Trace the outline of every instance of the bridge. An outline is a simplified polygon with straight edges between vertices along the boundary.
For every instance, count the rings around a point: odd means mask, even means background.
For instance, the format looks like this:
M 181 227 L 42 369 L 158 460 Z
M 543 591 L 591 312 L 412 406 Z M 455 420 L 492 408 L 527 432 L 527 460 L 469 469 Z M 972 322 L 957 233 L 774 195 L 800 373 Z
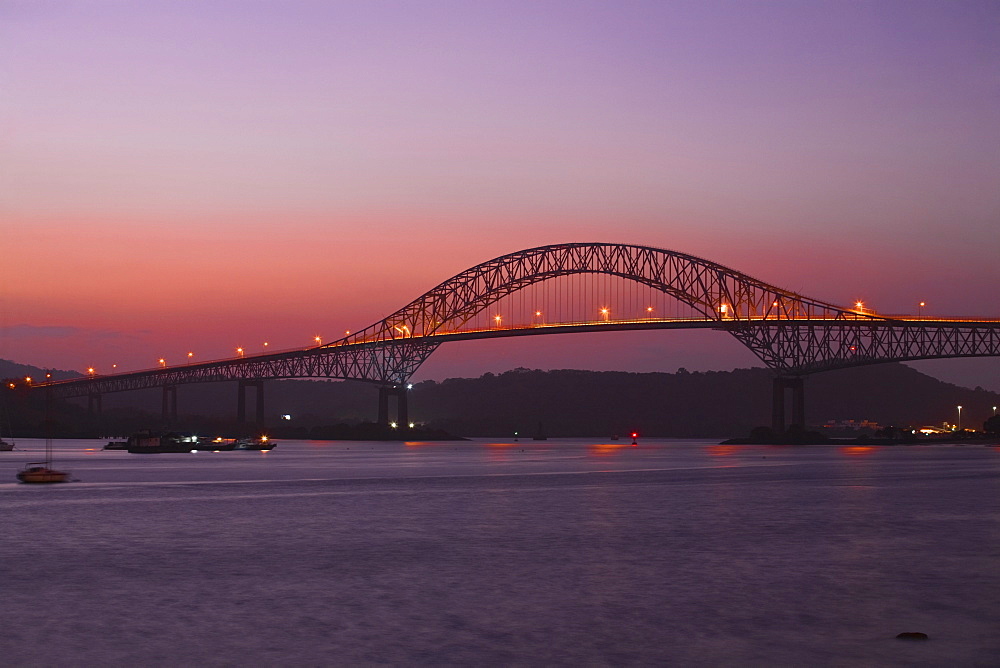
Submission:
M 88 397 L 92 411 L 99 410 L 103 393 L 162 387 L 164 420 L 176 419 L 177 386 L 190 383 L 238 381 L 238 418 L 246 422 L 246 391 L 256 391 L 256 422 L 263 423 L 263 382 L 268 379 L 314 378 L 351 379 L 379 386 L 379 423 L 390 423 L 390 399 L 396 399 L 396 422 L 408 424 L 406 393 L 411 376 L 440 345 L 451 341 L 567 333 L 661 329 L 710 329 L 728 333 L 749 348 L 774 372 L 772 426 L 783 431 L 787 419 L 786 400 L 790 393 L 791 424 L 805 425 L 803 378 L 809 374 L 841 368 L 906 360 L 1000 355 L 1000 319 L 919 317 L 879 314 L 859 303 L 847 308 L 785 290 L 705 259 L 664 249 L 630 244 L 570 243 L 533 248 L 497 257 L 453 276 L 380 321 L 328 343 L 312 347 L 105 375 L 93 373 L 78 379 L 33 384 L 57 398 Z

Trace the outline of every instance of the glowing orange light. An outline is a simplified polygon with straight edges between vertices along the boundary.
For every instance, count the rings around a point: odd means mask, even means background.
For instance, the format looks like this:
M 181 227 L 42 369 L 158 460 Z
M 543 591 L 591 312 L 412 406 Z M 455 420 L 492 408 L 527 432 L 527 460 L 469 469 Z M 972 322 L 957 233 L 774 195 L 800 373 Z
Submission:
M 118 368 L 117 367 L 117 364 L 113 364 L 112 367 L 114 369 Z
M 188 359 L 193 358 L 193 352 L 188 352 L 187 355 Z
M 26 376 L 25 379 L 25 380 L 27 383 L 31 383 L 32 382 L 32 378 L 30 376 Z
M 164 358 L 160 358 L 158 361 L 161 366 L 165 366 L 165 360 Z
M 724 304 L 722 304 L 719 308 L 719 310 L 722 314 L 726 314 L 728 311 L 728 305 Z
M 855 305 L 858 310 L 863 310 L 863 303 L 862 301 L 858 301 Z
M 88 374 L 92 375 L 95 373 L 95 369 L 91 367 L 92 368 L 88 368 Z M 160 360 L 161 363 L 164 360 Z
M 655 310 L 654 309 L 652 306 L 648 306 L 646 310 L 647 312 L 651 313 Z
M 15 388 L 15 384 L 13 383 L 9 383 L 8 387 L 12 389 Z
M 241 347 L 237 347 L 236 350 L 237 354 L 241 357 L 244 356 L 244 349 Z
M 317 344 L 321 344 L 322 342 L 322 338 L 319 336 L 314 337 L 314 339 Z
M 772 304 L 773 307 L 777 307 L 779 304 L 779 302 L 778 301 L 774 301 Z
M 265 341 L 264 343 L 263 341 L 263 347 L 267 348 L 269 344 L 270 343 Z
M 535 314 L 535 316 L 541 316 L 542 314 L 542 312 L 540 311 L 536 311 Z

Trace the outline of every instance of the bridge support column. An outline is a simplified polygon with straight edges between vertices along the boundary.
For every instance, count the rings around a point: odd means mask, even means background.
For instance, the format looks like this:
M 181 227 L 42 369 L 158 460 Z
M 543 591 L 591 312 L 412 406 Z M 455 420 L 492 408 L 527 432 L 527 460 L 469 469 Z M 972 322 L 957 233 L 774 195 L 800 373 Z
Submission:
M 791 391 L 791 425 L 805 429 L 804 404 L 804 383 L 803 378 L 799 377 L 791 379 L 790 389 Z
M 401 428 L 406 428 L 409 422 L 408 413 L 408 393 L 406 385 L 401 385 L 397 386 L 383 386 L 379 387 L 379 395 L 378 424 L 385 426 L 389 426 L 394 422 Z M 395 397 L 396 401 L 396 419 L 391 421 L 390 417 L 389 402 L 390 397 Z
M 772 431 L 776 433 L 783 433 L 785 428 L 785 392 L 784 379 L 780 377 L 774 377 L 772 384 Z
M 405 384 L 397 390 L 397 420 L 400 429 L 407 429 L 409 424 L 408 413 L 408 394 Z
M 241 424 L 247 422 L 246 417 L 246 390 L 249 388 L 255 388 L 255 424 L 262 426 L 264 423 L 264 402 L 263 381 L 239 380 L 238 385 L 237 420 Z
M 381 386 L 379 388 L 378 420 L 378 424 L 384 426 L 388 426 L 389 422 L 389 394 L 390 388 Z
M 776 434 L 785 432 L 786 406 L 786 390 L 791 390 L 791 420 L 789 426 L 797 425 L 801 428 L 805 428 L 804 405 L 804 383 L 802 377 L 784 377 L 780 376 L 773 379 L 772 412 L 772 429 Z
M 177 388 L 173 385 L 165 385 L 162 389 L 162 420 L 166 426 L 173 425 L 177 420 Z
M 93 416 L 101 417 L 102 413 L 102 395 L 99 393 L 90 393 L 88 396 L 88 413 Z

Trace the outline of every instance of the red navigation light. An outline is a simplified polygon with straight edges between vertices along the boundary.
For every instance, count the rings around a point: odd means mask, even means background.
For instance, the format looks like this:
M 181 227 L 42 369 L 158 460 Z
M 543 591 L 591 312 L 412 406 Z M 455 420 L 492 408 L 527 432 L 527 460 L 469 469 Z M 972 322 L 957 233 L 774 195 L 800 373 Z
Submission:
M 638 436 L 637 432 L 632 432 L 631 434 L 632 438 L 637 438 Z

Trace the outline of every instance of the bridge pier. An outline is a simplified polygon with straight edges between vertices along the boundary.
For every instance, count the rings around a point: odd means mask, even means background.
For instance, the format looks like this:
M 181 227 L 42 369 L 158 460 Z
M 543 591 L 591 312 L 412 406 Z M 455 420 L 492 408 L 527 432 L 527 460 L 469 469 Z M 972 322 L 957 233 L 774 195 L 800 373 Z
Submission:
M 88 413 L 93 416 L 100 418 L 102 414 L 102 395 L 99 393 L 90 393 L 88 396 Z
M 786 390 L 791 390 L 791 421 L 789 426 L 805 427 L 804 406 L 804 383 L 802 377 L 788 377 L 778 376 L 773 379 L 772 412 L 772 430 L 776 433 L 784 433 L 785 429 L 786 409 Z
M 176 423 L 177 419 L 177 387 L 174 385 L 164 385 L 162 389 L 162 420 L 165 425 L 170 426 Z
M 397 386 L 379 386 L 378 424 L 385 426 L 390 426 L 391 422 L 389 415 L 389 399 L 391 395 L 396 398 L 396 422 L 401 428 L 405 428 L 409 424 L 408 413 L 408 393 L 405 385 Z
M 259 380 L 238 380 L 238 387 L 237 421 L 242 424 L 246 422 L 246 389 L 251 388 L 256 388 L 255 399 L 255 423 L 262 426 L 264 423 L 264 402 L 263 381 Z

